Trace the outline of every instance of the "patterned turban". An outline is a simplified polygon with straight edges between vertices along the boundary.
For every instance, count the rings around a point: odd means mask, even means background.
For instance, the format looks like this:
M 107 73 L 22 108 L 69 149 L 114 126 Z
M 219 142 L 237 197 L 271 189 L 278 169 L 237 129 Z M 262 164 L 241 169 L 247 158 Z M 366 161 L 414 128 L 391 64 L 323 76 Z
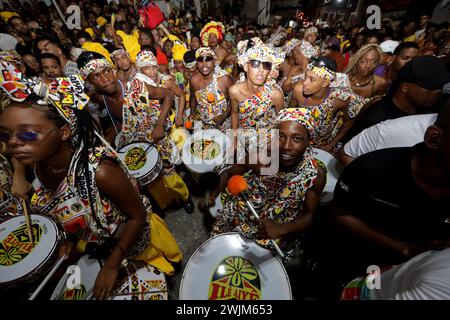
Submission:
M 195 53 L 195 55 L 196 59 L 200 57 L 212 56 L 215 60 L 216 59 L 216 55 L 214 51 L 209 47 L 202 47 L 198 49 L 197 49 Z
M 246 52 L 238 57 L 238 63 L 243 66 L 244 65 L 252 60 L 257 60 L 261 61 L 266 62 L 266 61 L 272 63 L 272 69 L 274 69 L 284 61 L 284 55 L 277 56 L 273 50 L 266 46 L 254 46 L 246 51 Z
M 283 122 L 287 121 L 291 121 L 298 122 L 306 128 L 312 138 L 315 132 L 316 124 L 313 115 L 309 109 L 305 108 L 288 108 L 286 109 L 282 109 L 279 113 L 277 118 L 275 122 L 275 126 L 277 127 Z
M 98 59 L 94 59 L 90 61 L 80 69 L 80 73 L 85 80 L 91 73 L 99 68 L 104 68 L 108 67 L 109 68 L 113 68 L 113 67 L 109 61 L 105 58 L 102 58 Z
M 158 66 L 157 60 L 153 53 L 149 50 L 144 50 L 140 52 L 139 52 L 137 56 L 136 57 L 136 66 L 140 69 L 147 66 Z
M 225 28 L 223 24 L 220 22 L 210 21 L 212 22 L 207 23 L 202 29 L 200 33 L 200 38 L 202 42 L 203 46 L 209 46 L 209 34 L 214 34 L 217 36 L 219 43 L 223 41 L 224 37 Z

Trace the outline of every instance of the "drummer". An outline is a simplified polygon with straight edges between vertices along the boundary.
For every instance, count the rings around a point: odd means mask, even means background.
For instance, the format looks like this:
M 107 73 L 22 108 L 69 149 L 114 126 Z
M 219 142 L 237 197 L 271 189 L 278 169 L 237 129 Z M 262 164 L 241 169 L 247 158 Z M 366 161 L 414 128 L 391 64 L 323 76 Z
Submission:
M 218 211 L 218 217 L 213 226 L 212 235 L 235 231 L 253 239 L 275 239 L 282 238 L 281 247 L 289 255 L 293 256 L 291 250 L 295 248 L 294 235 L 307 229 L 312 223 L 315 211 L 319 203 L 321 193 L 325 185 L 326 172 L 313 157 L 309 145 L 310 137 L 314 129 L 313 119 L 308 109 L 303 108 L 293 109 L 282 109 L 274 125 L 279 129 L 279 165 L 280 169 L 275 175 L 260 175 L 262 165 L 234 165 L 221 173 L 220 186 L 212 192 L 208 198 L 199 201 L 199 209 L 206 213 L 215 203 L 215 198 L 224 190 L 230 177 L 237 174 L 243 174 L 248 184 L 247 194 L 250 201 L 260 215 L 261 220 L 255 221 L 244 203 L 238 198 L 227 194 L 223 202 L 223 209 Z
M 190 117 L 192 120 L 196 119 L 201 120 L 204 129 L 218 129 L 224 132 L 231 127 L 230 120 L 231 107 L 228 101 L 229 97 L 229 88 L 233 85 L 233 81 L 229 75 L 216 64 L 216 54 L 210 47 L 200 47 L 195 54 L 199 72 L 192 75 L 189 82 L 191 93 L 190 101 L 191 113 Z
M 163 161 L 163 172 L 158 178 L 146 187 L 160 208 L 167 209 L 172 202 L 182 202 L 187 213 L 193 213 L 194 206 L 185 183 L 175 170 L 175 167 L 171 159 L 173 146 L 166 134 L 170 127 L 170 122 L 167 117 L 172 105 L 174 96 L 173 92 L 169 89 L 147 85 L 135 76 L 125 84 L 117 80 L 110 63 L 103 56 L 90 52 L 83 52 L 78 59 L 81 74 L 89 83 L 95 87 L 97 94 L 97 100 L 104 102 L 104 106 L 117 132 L 121 131 L 120 147 L 136 141 L 145 141 L 157 143 L 159 153 Z M 162 104 L 151 103 L 156 100 L 162 100 Z
M 78 77 L 71 80 L 71 87 L 64 83 L 67 79 L 57 79 L 52 84 L 53 92 L 41 87 L 48 95 L 49 105 L 30 96 L 23 102 L 12 101 L 3 111 L 0 118 L 0 131 L 12 154 L 21 164 L 33 167 L 36 177 L 34 181 L 30 206 L 33 213 L 47 214 L 62 226 L 67 235 L 67 240 L 62 243 L 60 254 L 67 257 L 74 249 L 76 243 L 96 242 L 110 252 L 96 279 L 93 292 L 96 299 L 106 299 L 111 293 L 118 274 L 118 270 L 125 258 L 130 258 L 147 262 L 168 274 L 173 274 L 174 269 L 170 262 L 181 262 L 181 253 L 173 237 L 162 220 L 152 212 L 148 199 L 141 197 L 126 173 L 126 168 L 122 167 L 110 149 L 102 145 L 96 133 L 96 127 L 85 107 L 88 100 L 85 95 L 73 92 L 72 87 L 82 88 L 82 81 Z M 64 96 L 63 104 L 60 94 Z M 154 243 L 160 244 L 155 248 Z

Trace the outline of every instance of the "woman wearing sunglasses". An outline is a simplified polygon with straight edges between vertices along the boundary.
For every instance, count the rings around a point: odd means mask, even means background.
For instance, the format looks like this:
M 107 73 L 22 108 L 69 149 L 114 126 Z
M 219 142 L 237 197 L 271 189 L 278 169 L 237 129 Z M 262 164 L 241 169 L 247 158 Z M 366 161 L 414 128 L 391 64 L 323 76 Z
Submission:
M 57 78 L 48 88 L 42 87 L 47 93 L 49 105 L 30 97 L 23 102 L 12 101 L 2 112 L 0 118 L 0 139 L 7 144 L 12 156 L 22 164 L 33 169 L 35 177 L 33 185 L 30 207 L 33 213 L 48 215 L 61 225 L 68 238 L 61 245 L 60 255 L 68 257 L 78 243 L 94 242 L 106 249 L 105 263 L 97 276 L 94 287 L 94 295 L 96 299 L 105 299 L 112 293 L 118 273 L 118 269 L 126 258 L 131 258 L 149 263 L 170 275 L 175 271 L 169 261 L 180 262 L 181 253 L 173 237 L 165 224 L 152 211 L 148 199 L 141 197 L 115 154 L 103 144 L 104 140 L 98 133 L 97 128 L 88 111 L 84 108 L 89 100 L 85 94 L 77 92 L 74 88 L 83 89 L 83 83 L 79 77 Z M 164 246 L 157 248 L 153 245 L 156 241 Z

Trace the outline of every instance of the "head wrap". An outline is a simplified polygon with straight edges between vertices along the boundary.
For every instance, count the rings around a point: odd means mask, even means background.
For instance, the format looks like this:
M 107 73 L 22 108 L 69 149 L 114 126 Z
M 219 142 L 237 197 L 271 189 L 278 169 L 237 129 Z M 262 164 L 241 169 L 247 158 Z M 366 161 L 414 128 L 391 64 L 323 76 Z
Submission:
M 4 60 L 0 60 L 0 92 L 4 94 L 10 98 L 16 101 L 21 102 L 27 98 L 31 92 L 30 88 L 22 81 L 23 76 L 21 72 L 13 65 L 9 62 Z
M 224 40 L 229 42 L 233 42 L 234 44 L 235 38 L 233 35 L 234 34 L 232 34 L 228 32 L 228 33 L 225 34 L 225 36 Z
M 216 55 L 214 51 L 209 47 L 202 47 L 198 49 L 197 48 L 195 55 L 196 59 L 200 57 L 212 56 L 215 60 L 216 59 Z
M 255 46 L 246 51 L 246 52 L 238 57 L 238 63 L 243 66 L 244 65 L 252 60 L 257 60 L 265 62 L 266 61 L 272 63 L 272 69 L 274 69 L 281 64 L 285 57 L 278 57 L 273 50 L 266 46 Z
M 289 108 L 285 109 L 282 109 L 279 113 L 277 118 L 275 122 L 275 127 L 279 126 L 282 122 L 289 121 L 293 121 L 299 123 L 305 127 L 309 133 L 311 138 L 313 136 L 315 131 L 316 125 L 313 115 L 310 109 L 306 108 Z
M 15 50 L 0 50 L 0 60 L 1 60 L 14 63 L 15 64 L 22 64 L 21 57 Z
M 309 34 L 314 33 L 318 34 L 318 29 L 315 27 L 311 27 L 307 29 L 306 30 L 304 34 L 304 38 L 306 38 Z
M 163 43 L 167 41 L 171 41 L 172 43 L 176 43 L 183 44 L 182 40 L 176 36 L 172 34 L 170 34 L 167 36 L 162 38 L 162 41 Z
M 310 43 L 307 41 L 303 40 L 302 42 L 301 40 L 300 48 L 302 53 L 305 57 L 309 59 L 314 56 L 316 55 L 317 51 L 315 47 Z
M 153 53 L 149 50 L 142 50 L 136 57 L 136 66 L 140 69 L 147 66 L 158 66 L 157 60 Z
M 129 56 L 128 52 L 124 49 L 122 48 L 121 48 L 114 50 L 110 55 L 110 57 L 114 59 L 115 58 L 122 55 L 128 55 L 129 58 Z
M 96 21 L 97 25 L 101 27 L 102 26 L 106 24 L 107 22 L 107 21 L 103 16 L 102 18 L 101 16 L 97 18 Z
M 283 50 L 286 52 L 286 55 L 290 55 L 292 51 L 297 45 L 301 44 L 301 41 L 295 38 L 294 38 L 290 40 L 283 46 Z
M 321 66 L 319 67 L 314 64 L 315 63 L 310 63 L 308 66 L 308 70 L 310 70 L 317 74 L 319 76 L 327 80 L 329 80 L 331 81 L 335 79 L 336 75 L 336 73 L 325 66 Z
M 172 48 L 173 60 L 183 61 L 184 54 L 188 51 L 186 47 L 183 45 L 176 43 L 175 43 Z
M 0 16 L 4 21 L 6 24 L 10 18 L 15 16 L 21 18 L 19 14 L 15 12 L 7 11 L 4 11 L 0 12 Z
M 209 46 L 209 34 L 214 34 L 217 36 L 219 43 L 223 41 L 225 29 L 224 25 L 220 22 L 210 21 L 212 22 L 207 23 L 202 29 L 200 33 L 200 38 L 204 46 Z
M 242 55 L 249 49 L 248 47 L 250 40 L 252 43 L 252 47 L 263 46 L 264 46 L 264 42 L 258 37 L 254 37 L 249 40 L 241 40 L 237 45 L 237 54 L 238 56 Z
M 103 58 L 99 59 L 94 59 L 90 61 L 80 69 L 80 73 L 83 77 L 85 79 L 94 71 L 98 69 L 99 68 L 113 68 L 113 66 L 105 59 L 107 58 Z

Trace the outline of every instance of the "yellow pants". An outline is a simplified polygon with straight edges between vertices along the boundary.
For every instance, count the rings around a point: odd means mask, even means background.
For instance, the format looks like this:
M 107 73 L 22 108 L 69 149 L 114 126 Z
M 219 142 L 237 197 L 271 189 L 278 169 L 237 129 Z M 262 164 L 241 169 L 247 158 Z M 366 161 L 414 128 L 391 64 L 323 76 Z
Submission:
M 174 171 L 170 175 L 166 176 L 162 174 L 155 179 L 152 183 L 147 186 L 147 190 L 149 191 L 153 198 L 161 209 L 166 208 L 170 203 L 174 201 L 179 202 L 186 202 L 189 196 L 189 192 L 187 187 L 185 183 L 179 175 Z
M 135 258 L 136 260 L 143 261 L 157 268 L 168 275 L 174 275 L 174 269 L 169 261 L 179 263 L 182 259 L 182 253 L 167 225 L 157 214 L 152 213 L 150 216 L 151 232 L 151 239 L 150 244 L 140 255 Z

